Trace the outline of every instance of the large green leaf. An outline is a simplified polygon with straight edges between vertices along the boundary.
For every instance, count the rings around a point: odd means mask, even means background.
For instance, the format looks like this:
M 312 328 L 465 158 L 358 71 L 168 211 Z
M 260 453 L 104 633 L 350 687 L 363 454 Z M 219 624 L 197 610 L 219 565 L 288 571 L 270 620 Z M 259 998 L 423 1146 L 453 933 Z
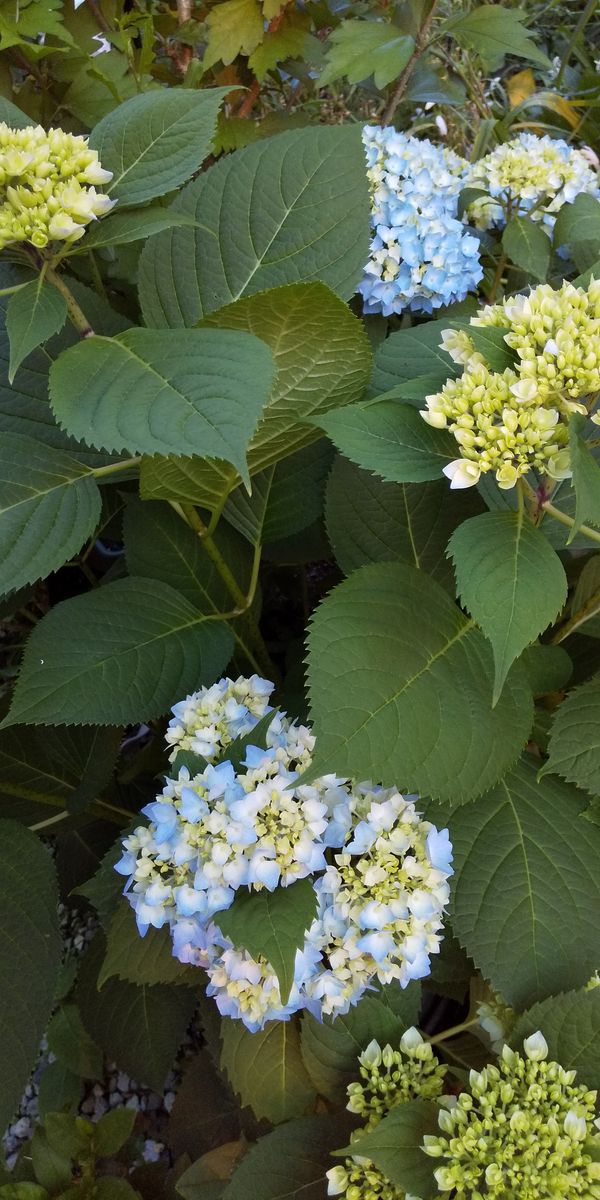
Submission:
M 304 1114 L 315 1101 L 315 1092 L 302 1060 L 298 1028 L 293 1021 L 269 1021 L 261 1032 L 250 1033 L 241 1021 L 225 1020 L 221 1029 L 222 1044 L 221 1067 L 226 1073 L 230 1083 L 244 1105 L 249 1104 L 257 1117 L 264 1117 L 276 1124 Z
M 97 984 L 98 970 L 103 957 L 103 938 L 97 937 L 87 952 L 81 968 L 76 994 L 83 1022 L 89 1034 L 109 1058 L 114 1061 L 133 1078 L 160 1093 L 197 1003 L 194 989 L 166 985 L 138 986 L 111 978 L 99 990 Z
M 227 459 L 246 477 L 246 448 L 270 392 L 274 374 L 270 351 L 259 339 L 247 333 L 222 330 L 199 330 L 155 331 L 133 328 L 115 338 L 94 337 L 84 340 L 61 355 L 50 370 L 50 394 L 56 418 L 73 436 L 106 449 L 150 454 L 169 453 Z M 86 379 L 86 386 L 82 391 L 81 380 Z
M 596 269 L 591 272 L 596 278 L 598 274 L 597 267 L 600 239 L 600 201 L 591 195 L 583 193 L 575 197 L 572 203 L 563 204 L 559 210 L 553 232 L 554 246 L 559 247 L 567 245 L 580 271 L 584 271 L 592 265 L 596 264 Z M 588 286 L 582 283 L 576 281 L 578 286 Z
M 449 542 L 448 551 L 454 563 L 459 598 L 492 643 L 495 665 L 494 701 L 499 696 L 512 663 L 526 647 L 557 617 L 567 598 L 567 579 L 561 561 L 543 534 L 521 512 L 484 513 L 467 521 L 456 529 Z
M 430 577 L 411 567 L 392 563 L 362 567 L 335 589 L 318 608 L 309 635 L 308 673 L 312 715 L 318 748 L 315 761 L 317 767 L 454 801 L 471 799 L 495 783 L 514 762 L 528 738 L 532 717 L 532 699 L 519 666 L 513 668 L 499 704 L 492 709 L 492 653 L 484 637 Z
M 509 220 L 502 234 L 502 247 L 511 262 L 538 280 L 546 280 L 550 263 L 551 249 L 550 239 L 540 224 L 528 217 L 516 215 Z
M 193 985 L 198 980 L 197 968 L 187 968 L 174 956 L 171 940 L 167 929 L 157 929 L 150 927 L 143 939 L 138 932 L 133 911 L 126 901 L 122 900 L 117 907 L 107 932 L 106 941 L 106 955 L 98 975 L 98 985 L 100 989 L 106 981 L 115 976 L 124 981 L 140 985 L 173 984 Z
M 450 493 L 445 479 L 419 484 L 386 483 L 339 455 L 335 461 L 327 484 L 326 507 L 327 532 L 338 563 L 345 574 L 367 563 L 398 560 L 423 569 L 454 593 L 454 581 L 452 569 L 445 552 L 449 536 L 460 523 L 481 510 L 482 505 L 474 489 L 461 493 Z
M 6 313 L 6 326 L 10 344 L 9 382 L 11 385 L 21 363 L 34 349 L 60 331 L 67 317 L 67 305 L 64 296 L 53 286 L 44 282 L 41 277 L 28 284 L 10 297 Z
M 441 346 L 442 333 L 455 323 L 448 318 L 429 322 L 414 328 L 394 332 L 382 342 L 377 351 L 370 386 L 370 394 L 375 397 L 415 378 L 424 377 L 429 381 L 428 392 L 433 393 L 439 390 L 445 381 L 458 375 L 463 368 L 453 362 Z
M 253 477 L 251 496 L 241 484 L 230 495 L 224 509 L 224 517 L 253 545 L 259 540 L 268 543 L 289 537 L 317 521 L 322 515 L 326 480 L 334 452 L 327 439 L 323 438 Z
M 566 1069 L 578 1070 L 579 1082 L 591 1088 L 600 1088 L 600 988 L 594 987 L 588 990 L 572 990 L 539 1002 L 522 1014 L 511 1031 L 510 1043 L 517 1049 L 521 1049 L 523 1039 L 540 1029 L 548 1043 L 550 1059 L 557 1061 Z
M 397 1045 L 404 1031 L 417 1022 L 420 1004 L 420 986 L 410 984 L 409 988 L 400 992 L 403 1010 L 400 1014 L 374 995 L 367 995 L 346 1014 L 319 1021 L 307 1012 L 302 1016 L 301 1045 L 303 1061 L 318 1093 L 334 1103 L 341 1103 L 346 1093 L 346 1085 L 357 1076 L 357 1058 L 374 1037 L 382 1046 L 387 1043 Z
M 422 1148 L 424 1135 L 439 1133 L 438 1110 L 435 1104 L 426 1100 L 412 1100 L 392 1108 L 374 1128 L 363 1136 L 358 1136 L 352 1144 L 336 1152 L 336 1157 L 354 1154 L 370 1159 L 395 1186 L 424 1200 L 439 1193 L 433 1173 L 434 1161 L 426 1156 Z
M 24 1088 L 37 1058 L 40 1042 L 52 1010 L 62 954 L 62 941 L 59 930 L 57 909 L 58 895 L 55 870 L 51 856 L 35 835 L 16 823 L 2 820 L 0 824 L 0 900 L 2 912 L 0 927 L 0 974 L 2 978 L 0 993 L 0 1048 L 2 1059 L 2 1087 L 0 1091 L 0 1128 L 5 1129 L 15 1114 Z
M 18 434 L 5 433 L 0 441 L 0 591 L 8 592 L 49 574 L 77 552 L 96 527 L 100 514 L 100 492 L 87 467 L 66 453 L 40 445 L 32 439 Z
M 90 135 L 90 146 L 98 152 L 102 166 L 113 172 L 113 178 L 106 188 L 107 192 L 119 201 L 119 207 L 135 205 L 174 190 L 197 170 L 208 153 L 216 125 L 218 110 L 229 89 L 223 88 L 197 90 L 180 88 L 169 90 L 163 88 L 133 97 L 117 107 L 97 124 Z
M 486 65 L 493 69 L 501 65 L 508 54 L 524 58 L 546 68 L 550 66 L 548 58 L 528 35 L 524 24 L 526 13 L 518 9 L 510 9 L 501 4 L 483 4 L 461 15 L 451 18 L 446 23 L 445 28 L 460 44 L 476 51 L 481 57 Z
M 398 28 L 386 21 L 360 21 L 353 19 L 343 21 L 332 32 L 325 67 L 320 77 L 319 84 L 322 88 L 335 80 L 345 77 L 351 83 L 359 83 L 373 74 L 376 88 L 383 88 L 398 76 L 408 61 L 414 49 L 414 37 L 400 33 Z
M 183 224 L 188 224 L 189 220 L 184 216 L 157 204 L 149 207 L 120 212 L 119 210 L 88 227 L 83 241 L 76 243 L 73 253 L 85 253 L 105 246 L 120 245 L 142 240 L 161 231 Z
M 76 1076 L 91 1079 L 100 1079 L 103 1073 L 103 1053 L 90 1037 L 83 1025 L 79 1011 L 74 1003 L 68 1003 L 61 1006 L 54 1014 L 47 1030 L 48 1048 L 60 1063 Z
M 98 796 L 112 775 L 121 739 L 121 730 L 110 727 L 105 728 L 23 729 L 18 728 L 0 731 L 0 805 L 2 814 L 28 824 L 47 819 L 53 814 L 47 810 L 78 812 Z
M 277 374 L 268 402 L 248 450 L 249 472 L 253 475 L 280 461 L 320 435 L 315 426 L 321 414 L 360 399 L 365 388 L 371 363 L 371 354 L 363 326 L 344 304 L 321 283 L 299 283 L 284 286 L 241 300 L 214 314 L 205 323 L 219 328 L 243 331 L 259 336 L 271 349 Z M 183 498 L 212 507 L 237 484 L 238 476 L 228 463 L 151 459 L 142 464 L 142 493 L 148 498 Z
M 187 1153 L 192 1161 L 201 1155 L 234 1140 L 240 1133 L 239 1106 L 226 1082 L 218 1072 L 207 1050 L 203 1049 L 195 1053 L 185 1066 L 183 1078 L 178 1088 L 174 1104 L 170 1114 L 166 1138 L 170 1151 L 176 1159 Z M 178 1180 L 177 1191 L 193 1200 L 194 1193 L 181 1191 Z
M 314 126 L 281 134 L 228 155 L 190 184 L 176 200 L 173 209 L 194 217 L 202 227 L 193 230 L 177 229 L 150 239 L 140 259 L 139 286 L 144 319 L 148 325 L 192 325 L 207 314 L 244 296 L 287 283 L 320 279 L 345 299 L 353 295 L 368 257 L 369 233 L 369 198 L 361 131 L 358 125 Z M 170 272 L 164 270 L 165 261 L 172 263 Z
M 222 1200 L 324 1200 L 326 1184 L 325 1173 L 332 1164 L 331 1155 L 340 1142 L 347 1139 L 351 1127 L 346 1116 L 328 1114 L 293 1121 L 261 1138 L 244 1157 L 222 1194 Z
M 549 745 L 549 757 L 540 774 L 555 773 L 595 795 L 600 794 L 600 674 L 595 674 L 591 679 L 571 692 L 556 711 L 551 729 Z
M 442 469 L 456 455 L 456 445 L 450 435 L 427 424 L 416 409 L 410 405 L 401 403 L 391 395 L 346 407 L 321 418 L 319 423 L 342 453 L 360 466 L 375 473 L 388 482 L 417 483 L 438 479 L 442 474 Z
M 172 587 L 159 581 L 137 578 L 118 580 L 91 593 L 67 600 L 50 611 L 32 632 L 27 644 L 9 715 L 3 724 L 109 724 L 145 721 L 166 711 L 176 700 L 204 682 L 212 682 L 227 663 L 232 649 L 232 635 L 224 623 L 208 620 Z
M 215 922 L 236 948 L 245 949 L 255 958 L 264 957 L 271 965 L 278 979 L 282 1003 L 287 1004 L 293 982 L 296 951 L 304 945 L 306 932 L 315 917 L 317 904 L 316 894 L 310 879 L 301 879 L 287 887 L 277 887 L 272 893 L 264 889 L 258 892 L 240 891 L 228 910 L 215 915 Z
M 584 984 L 600 961 L 600 926 L 597 919 L 600 902 L 598 859 L 600 852 L 600 830 L 580 818 L 586 799 L 572 787 L 552 779 L 536 782 L 535 767 L 525 759 L 502 781 L 474 805 L 457 809 L 449 821 L 454 852 L 455 876 L 451 917 L 454 931 L 484 975 L 512 1006 L 518 1009 L 563 989 Z
M 571 542 L 583 523 L 588 522 L 600 527 L 600 466 L 582 436 L 586 421 L 581 414 L 575 414 L 571 419 L 569 425 L 569 442 L 571 458 L 572 482 L 576 497 L 575 521 L 567 542 Z

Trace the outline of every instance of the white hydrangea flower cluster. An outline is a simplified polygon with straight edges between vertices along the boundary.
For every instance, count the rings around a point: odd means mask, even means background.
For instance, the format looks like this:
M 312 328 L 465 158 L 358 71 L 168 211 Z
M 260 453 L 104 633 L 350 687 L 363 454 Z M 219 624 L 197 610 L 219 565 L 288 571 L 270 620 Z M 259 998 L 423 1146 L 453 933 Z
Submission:
M 363 298 L 365 313 L 381 313 L 386 316 L 407 311 L 427 312 L 463 299 L 478 283 L 484 274 L 479 257 L 479 241 L 458 217 L 458 200 L 469 164 L 448 148 L 436 146 L 428 140 L 411 137 L 391 127 L 364 126 L 363 134 L 371 196 L 371 224 L 374 231 L 370 258 L 358 289 Z
M 89 148 L 87 139 L 58 129 L 45 130 L 40 126 L 30 126 L 15 130 L 2 121 L 0 125 L 0 249 L 14 242 L 29 242 L 40 250 L 53 240 L 73 242 L 82 237 L 88 223 L 108 213 L 117 202 L 97 191 L 95 186 L 104 184 L 112 179 L 112 173 L 101 166 L 97 152 Z
M 470 166 L 464 186 L 484 189 L 489 196 L 478 198 L 468 208 L 468 218 L 480 229 L 503 227 L 510 216 L 531 214 L 531 219 L 542 225 L 551 235 L 559 209 L 582 193 L 600 197 L 598 174 L 593 168 L 585 154 L 562 139 L 522 132 L 515 139 L 501 145 Z
M 161 794 L 142 810 L 149 821 L 123 840 L 124 853 L 115 870 L 129 877 L 125 889 L 142 937 L 149 927 L 169 927 L 174 953 L 182 962 L 206 968 L 209 988 L 222 1014 L 242 1019 L 254 1031 L 270 1019 L 285 1019 L 303 1007 L 317 1016 L 347 1012 L 373 982 L 397 980 L 401 986 L 430 972 L 429 956 L 439 950 L 443 910 L 448 901 L 451 852 L 447 831 L 440 832 L 420 817 L 412 800 L 371 784 L 354 785 L 330 775 L 306 784 L 300 779 L 311 763 L 315 740 L 309 729 L 270 709 L 268 701 L 274 685 L 256 677 L 222 681 L 193 695 L 175 707 L 167 738 L 174 759 L 180 749 L 203 756 L 197 774 L 185 764 L 167 782 Z M 273 890 L 307 878 L 314 882 L 317 912 L 296 955 L 293 986 L 284 1004 L 272 965 L 234 946 L 219 928 L 218 914 L 230 908 L 238 891 Z M 246 738 L 243 760 L 236 765 L 224 756 L 239 736 Z M 272 711 L 262 746 L 250 744 L 252 731 Z
M 453 489 L 475 486 L 482 475 L 493 470 L 498 487 L 507 491 L 532 470 L 558 481 L 571 476 L 568 422 L 573 413 L 588 414 L 596 424 L 600 421 L 596 410 L 600 383 L 600 281 L 592 280 L 585 290 L 565 281 L 558 290 L 542 283 L 527 295 L 518 295 L 481 309 L 470 321 L 470 326 L 505 329 L 504 342 L 515 354 L 514 366 L 495 372 L 485 362 L 466 329 L 444 331 L 441 344 L 448 354 L 465 368 L 461 377 L 448 380 L 439 393 L 428 396 L 422 418 L 434 428 L 450 430 L 460 449 L 460 457 L 442 468 Z

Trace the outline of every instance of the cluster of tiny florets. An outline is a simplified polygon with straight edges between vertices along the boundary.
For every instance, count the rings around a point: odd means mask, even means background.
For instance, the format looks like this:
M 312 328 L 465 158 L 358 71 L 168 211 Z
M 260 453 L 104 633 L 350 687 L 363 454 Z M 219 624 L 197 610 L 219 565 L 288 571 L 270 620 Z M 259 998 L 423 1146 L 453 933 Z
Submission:
M 406 1030 L 396 1051 L 389 1044 L 382 1048 L 373 1040 L 359 1058 L 361 1082 L 352 1082 L 347 1089 L 349 1100 L 346 1108 L 364 1118 L 364 1124 L 351 1134 L 351 1142 L 358 1142 L 377 1125 L 396 1106 L 415 1099 L 432 1100 L 441 1095 L 447 1068 L 439 1063 L 430 1046 L 415 1027 Z M 372 1161 L 359 1154 L 345 1159 L 344 1163 L 327 1170 L 328 1196 L 340 1196 L 342 1200 L 405 1200 L 405 1192 L 391 1183 Z
M 0 250 L 11 243 L 27 242 L 42 250 L 51 241 L 73 242 L 83 236 L 86 224 L 110 211 L 116 202 L 96 190 L 96 185 L 108 183 L 113 173 L 102 168 L 97 153 L 88 146 L 87 139 L 58 129 L 44 130 L 40 125 L 14 129 L 0 122 Z
M 532 220 L 542 224 L 548 233 L 552 233 L 557 213 L 564 203 L 572 202 L 581 192 L 600 197 L 597 172 L 593 169 L 584 153 L 569 145 L 565 140 L 522 132 L 515 139 L 501 145 L 470 166 L 465 182 L 467 188 L 482 188 L 488 195 L 477 199 L 467 209 L 469 218 L 478 228 L 485 229 L 504 226 L 511 216 L 530 214 Z
M 168 927 L 175 954 L 182 962 L 205 967 L 209 976 L 208 995 L 213 995 L 222 1014 L 242 1019 L 249 1028 L 258 1029 L 269 1019 L 284 1019 L 303 1007 L 318 1017 L 346 1012 L 373 982 L 398 981 L 401 986 L 430 972 L 430 955 L 440 948 L 443 909 L 448 902 L 452 855 L 448 835 L 420 817 L 413 802 L 392 789 L 350 783 L 330 775 L 305 784 L 301 778 L 311 764 L 315 740 L 310 730 L 268 707 L 272 684 L 255 676 L 250 679 L 223 680 L 176 705 L 167 736 L 173 759 L 182 750 L 200 756 L 197 771 L 187 763 L 178 767 L 159 796 L 142 810 L 148 821 L 123 840 L 124 854 L 115 869 L 129 878 L 125 890 L 143 936 L 149 927 Z M 291 991 L 284 1004 L 272 965 L 233 945 L 219 928 L 219 915 L 232 905 L 240 889 L 253 892 L 285 887 L 308 877 L 314 885 L 316 913 L 297 952 Z M 243 760 L 235 765 L 226 757 L 229 745 L 244 736 Z M 252 745 L 251 732 L 271 712 L 261 745 Z
M 389 315 L 407 310 L 427 312 L 465 298 L 483 276 L 479 256 L 479 241 L 457 217 L 458 196 L 464 185 L 463 178 L 469 164 L 449 149 L 437 147 L 428 140 L 411 137 L 390 127 L 365 126 L 363 133 L 371 195 L 371 223 L 374 233 L 369 261 L 358 289 L 363 298 L 365 312 Z
M 428 397 L 422 415 L 433 428 L 449 428 L 460 448 L 461 457 L 443 469 L 454 488 L 476 485 L 482 473 L 493 471 L 499 488 L 512 489 L 520 477 L 533 470 L 557 480 L 571 476 L 568 425 L 572 413 L 592 414 L 600 387 L 600 281 L 592 281 L 586 290 L 566 282 L 557 290 L 543 283 L 526 295 L 519 295 L 479 311 L 469 324 L 505 329 L 504 343 L 514 352 L 514 364 L 501 372 L 491 370 L 472 342 L 467 329 L 445 331 L 442 346 L 464 369 L 460 378 L 449 380 L 439 393 Z
M 470 1090 L 447 1100 L 438 1117 L 441 1134 L 424 1136 L 424 1150 L 440 1163 L 434 1173 L 440 1192 L 450 1193 L 455 1200 L 467 1200 L 484 1196 L 492 1200 L 562 1200 L 566 1197 L 580 1197 L 589 1200 L 600 1198 L 600 1162 L 593 1161 L 589 1142 L 598 1147 L 595 1123 L 596 1092 L 575 1084 L 576 1072 L 564 1070 L 557 1062 L 547 1062 L 548 1046 L 540 1032 L 525 1040 L 523 1056 L 505 1045 L 498 1065 L 470 1073 Z

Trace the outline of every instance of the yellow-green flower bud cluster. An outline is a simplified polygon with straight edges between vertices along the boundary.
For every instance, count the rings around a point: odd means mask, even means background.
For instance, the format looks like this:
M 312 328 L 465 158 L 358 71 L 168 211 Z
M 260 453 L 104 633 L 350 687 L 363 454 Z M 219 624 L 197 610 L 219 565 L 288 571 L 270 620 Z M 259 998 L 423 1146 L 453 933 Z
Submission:
M 569 477 L 568 421 L 573 412 L 587 413 L 594 406 L 596 393 L 600 392 L 600 281 L 592 281 L 586 290 L 566 282 L 557 290 L 545 285 L 481 310 L 469 323 L 474 327 L 493 327 L 507 330 L 504 340 L 515 355 L 515 363 L 501 372 L 490 369 L 481 352 L 477 350 L 467 329 L 444 331 L 442 346 L 465 369 L 459 378 L 448 381 L 439 393 L 427 397 L 423 418 L 434 428 L 449 428 L 459 446 L 461 457 L 443 469 L 454 489 L 476 485 L 482 473 L 493 471 L 500 489 L 511 489 L 520 477 L 533 469 L 557 480 Z
M 416 1099 L 434 1099 L 441 1095 L 447 1068 L 439 1063 L 430 1044 L 426 1042 L 415 1027 L 405 1032 L 396 1051 L 388 1044 L 382 1048 L 374 1039 L 359 1058 L 361 1082 L 351 1083 L 347 1089 L 349 1110 L 366 1118 L 365 1124 L 351 1135 L 351 1142 L 357 1142 L 370 1131 L 397 1105 Z M 377 1166 L 362 1156 L 357 1155 L 345 1159 L 344 1163 L 330 1169 L 327 1173 L 329 1196 L 340 1196 L 344 1200 L 409 1200 L 402 1189 L 390 1182 Z
M 15 242 L 28 242 L 41 249 L 52 241 L 75 241 L 84 235 L 86 224 L 110 211 L 116 202 L 96 190 L 96 185 L 102 185 L 112 179 L 112 173 L 102 168 L 96 152 L 89 148 L 86 138 L 55 129 L 46 132 L 41 126 L 29 126 L 22 129 L 14 129 L 0 122 L 0 249 Z
M 425 1135 L 424 1151 L 441 1162 L 435 1173 L 439 1191 L 449 1193 L 457 1200 L 537 1200 L 561 1200 L 568 1197 L 595 1200 L 600 1196 L 600 1162 L 594 1162 L 589 1151 L 590 1138 L 598 1145 L 594 1123 L 596 1092 L 574 1083 L 576 1072 L 564 1070 L 557 1062 L 547 1062 L 548 1046 L 540 1032 L 525 1040 L 523 1056 L 505 1045 L 498 1065 L 470 1074 L 470 1092 L 461 1093 L 454 1102 L 449 1097 L 439 1115 L 440 1135 Z

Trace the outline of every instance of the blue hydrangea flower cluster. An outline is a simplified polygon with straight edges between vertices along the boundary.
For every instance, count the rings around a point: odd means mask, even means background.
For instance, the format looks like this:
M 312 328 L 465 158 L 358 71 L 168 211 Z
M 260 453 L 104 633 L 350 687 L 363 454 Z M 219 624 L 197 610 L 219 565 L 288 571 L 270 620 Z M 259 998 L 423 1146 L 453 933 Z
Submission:
M 483 274 L 479 256 L 479 240 L 457 216 L 457 204 L 469 164 L 449 149 L 436 146 L 428 140 L 411 137 L 390 127 L 365 126 L 363 132 L 372 202 L 371 224 L 374 231 L 370 258 L 358 289 L 363 298 L 365 312 L 389 315 L 406 311 L 431 312 L 435 309 L 462 300 L 477 286 Z
M 184 765 L 142 813 L 149 819 L 126 838 L 116 870 L 127 877 L 125 892 L 143 937 L 149 927 L 169 929 L 174 954 L 181 962 L 206 968 L 209 992 L 223 1015 L 241 1019 L 250 1030 L 258 1030 L 270 1019 L 283 1020 L 303 1008 L 317 1017 L 347 1012 L 368 987 L 396 980 L 403 986 L 430 973 L 430 955 L 439 951 L 443 913 L 448 900 L 452 853 L 448 835 L 421 818 L 412 799 L 369 783 L 357 785 L 328 774 L 306 785 L 301 778 L 311 763 L 315 740 L 310 730 L 268 707 L 273 685 L 255 676 L 249 679 L 223 680 L 192 695 L 176 707 L 166 736 L 173 759 L 182 747 L 202 756 L 206 763 L 195 775 Z M 219 928 L 218 914 L 229 908 L 240 889 L 272 891 L 308 877 L 315 882 L 317 912 L 296 955 L 293 987 L 285 1005 L 271 964 L 235 947 Z M 247 735 L 272 710 L 264 745 L 245 744 L 245 757 L 238 770 L 224 755 L 235 738 Z
M 600 190 L 598 176 L 585 154 L 562 139 L 522 132 L 515 139 L 501 145 L 470 166 L 464 186 L 484 189 L 489 196 L 478 198 L 468 209 L 468 218 L 480 229 L 505 226 L 508 216 L 531 214 L 531 219 L 543 226 L 551 236 L 557 215 L 563 204 L 573 202 L 578 195 L 584 193 L 600 198 Z

